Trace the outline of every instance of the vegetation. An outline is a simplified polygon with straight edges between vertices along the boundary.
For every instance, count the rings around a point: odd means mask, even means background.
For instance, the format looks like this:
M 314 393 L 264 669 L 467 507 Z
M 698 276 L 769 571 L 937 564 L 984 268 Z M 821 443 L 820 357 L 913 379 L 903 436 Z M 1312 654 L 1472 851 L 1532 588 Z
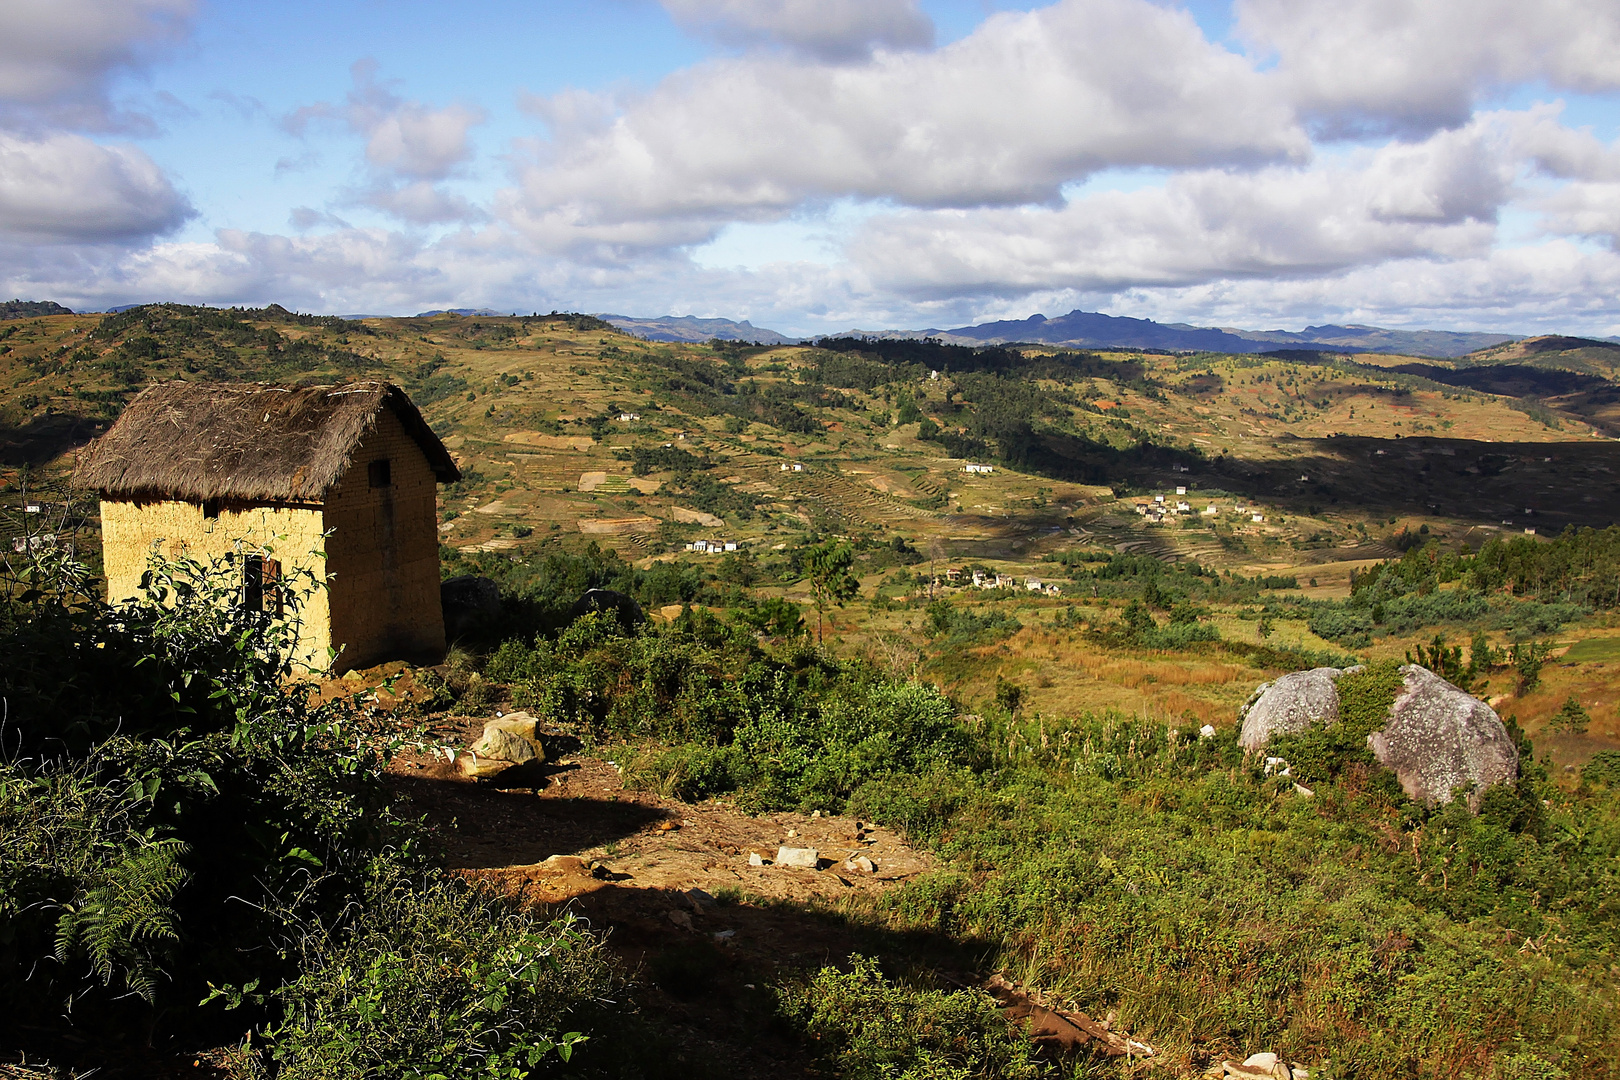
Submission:
M 421 837 L 390 811 L 379 773 L 393 743 L 343 706 L 318 707 L 283 682 L 292 671 L 290 626 L 236 606 L 227 567 L 154 563 L 141 598 L 115 607 L 88 598 L 82 567 L 55 558 L 36 562 L 8 589 L 0 617 L 0 642 L 9 660 L 0 678 L 7 719 L 0 787 L 0 1000 L 13 1040 L 48 1055 L 64 1038 L 197 1043 L 258 1027 L 285 1076 L 474 1074 L 512 1076 L 572 1054 L 588 1011 L 622 981 L 596 940 L 568 923 L 539 922 L 441 878 L 425 866 Z

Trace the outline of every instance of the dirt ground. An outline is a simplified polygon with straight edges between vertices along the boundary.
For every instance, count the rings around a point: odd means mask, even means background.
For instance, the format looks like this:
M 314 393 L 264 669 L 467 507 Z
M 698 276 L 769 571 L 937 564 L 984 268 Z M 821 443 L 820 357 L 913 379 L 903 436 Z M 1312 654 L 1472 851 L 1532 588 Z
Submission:
M 780 813 L 751 816 L 721 802 L 691 804 L 625 788 L 618 768 L 604 758 L 568 751 L 568 739 L 547 740 L 547 764 L 517 766 L 493 780 L 470 781 L 440 752 L 414 752 L 393 759 L 388 780 L 439 841 L 447 867 L 549 911 L 569 911 L 584 919 L 639 977 L 638 1001 L 646 1017 L 677 1045 L 668 1062 L 669 1076 L 775 1077 L 813 1075 L 808 1049 L 779 1027 L 772 987 L 858 952 L 900 957 L 950 984 L 980 982 L 984 957 L 971 947 L 927 934 L 896 933 L 869 916 L 883 893 L 932 868 L 932 861 L 893 832 L 853 818 Z M 481 732 L 485 717 L 445 717 L 434 724 L 433 735 L 448 745 L 469 746 Z M 816 848 L 818 869 L 774 866 L 779 846 Z M 845 866 L 856 855 L 871 860 L 872 872 Z M 774 865 L 750 865 L 751 853 Z

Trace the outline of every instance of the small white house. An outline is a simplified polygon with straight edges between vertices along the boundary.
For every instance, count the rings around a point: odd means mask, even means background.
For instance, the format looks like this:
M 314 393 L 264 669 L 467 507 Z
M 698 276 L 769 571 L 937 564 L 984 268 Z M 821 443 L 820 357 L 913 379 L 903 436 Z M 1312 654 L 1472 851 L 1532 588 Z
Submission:
M 1218 507 L 1214 504 L 1210 504 L 1201 512 L 1203 516 L 1213 517 L 1219 515 Z
M 735 552 L 739 550 L 739 546 L 737 542 L 724 542 L 724 552 Z
M 974 570 L 972 573 L 972 583 L 974 587 L 981 588 L 986 587 L 986 575 L 981 570 Z
M 1154 502 L 1161 505 L 1165 503 L 1166 499 L 1165 495 L 1154 495 Z
M 985 475 L 992 474 L 994 470 L 993 466 L 981 464 L 969 463 L 964 465 L 963 472 L 971 474 L 981 474 Z
M 1183 496 L 1187 494 L 1187 488 L 1184 486 L 1177 486 L 1174 493 L 1179 496 Z
M 1263 515 L 1259 513 L 1254 513 L 1251 517 L 1251 523 L 1263 523 L 1265 519 Z
M 1184 501 L 1179 501 L 1176 505 L 1176 513 L 1190 513 L 1192 508 L 1188 502 Z
M 1056 596 L 1061 595 L 1061 589 L 1059 585 L 1055 583 L 1047 583 L 1044 588 L 1045 595 Z
M 621 422 L 633 422 L 641 420 L 640 414 L 629 412 L 622 412 L 617 415 L 617 420 Z
M 1040 579 L 1032 578 L 1027 578 L 1024 583 L 1027 591 L 1034 592 L 1042 592 L 1044 585 Z
M 995 576 L 994 587 L 1001 589 L 1015 588 L 1017 583 L 1013 576 L 998 574 Z
M 1140 515 L 1147 515 L 1149 511 L 1149 505 L 1146 503 L 1137 503 L 1135 506 L 1135 511 Z

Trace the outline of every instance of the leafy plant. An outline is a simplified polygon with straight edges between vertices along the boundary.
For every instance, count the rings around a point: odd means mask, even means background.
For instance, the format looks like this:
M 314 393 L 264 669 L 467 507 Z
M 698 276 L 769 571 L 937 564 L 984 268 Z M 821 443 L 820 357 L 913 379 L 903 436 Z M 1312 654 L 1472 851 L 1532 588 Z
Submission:
M 549 1074 L 588 1044 L 590 1022 L 620 1004 L 627 981 L 602 945 L 571 915 L 540 923 L 502 900 L 450 879 L 383 874 L 367 888 L 364 901 L 351 918 L 305 933 L 298 947 L 301 974 L 276 992 L 286 1017 L 268 1033 L 280 1080 L 319 1080 L 340 1075 L 424 1079 L 476 1076 L 510 1078 Z

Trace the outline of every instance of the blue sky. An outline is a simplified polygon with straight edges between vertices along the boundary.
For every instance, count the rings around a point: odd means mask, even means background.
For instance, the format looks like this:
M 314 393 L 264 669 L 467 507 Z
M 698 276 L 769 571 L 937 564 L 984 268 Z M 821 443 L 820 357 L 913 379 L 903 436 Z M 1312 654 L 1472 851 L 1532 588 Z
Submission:
M 88 309 L 156 299 L 391 315 L 444 306 L 726 316 L 789 332 L 954 325 L 1076 308 L 1204 324 L 1273 328 L 1332 323 L 1620 334 L 1620 7 L 1607 0 L 1528 5 L 1500 0 L 1345 0 L 1330 6 L 1279 0 L 1063 0 L 1045 5 L 916 0 L 601 0 L 595 3 L 207 3 L 200 0 L 13 0 L 0 10 L 0 292 Z

